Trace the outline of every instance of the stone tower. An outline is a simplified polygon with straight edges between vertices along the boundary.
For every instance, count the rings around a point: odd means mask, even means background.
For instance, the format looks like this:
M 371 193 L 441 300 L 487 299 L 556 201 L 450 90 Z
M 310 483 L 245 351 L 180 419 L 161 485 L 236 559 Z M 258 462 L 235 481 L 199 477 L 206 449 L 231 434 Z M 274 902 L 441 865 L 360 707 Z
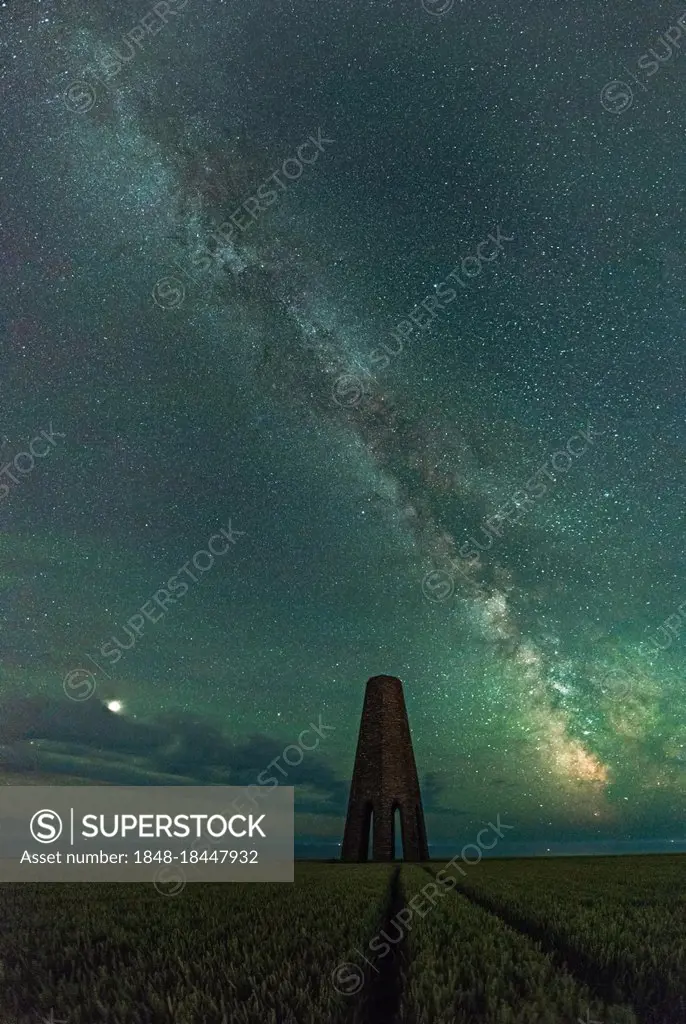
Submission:
M 395 854 L 395 810 L 399 809 L 402 838 L 403 859 L 409 861 L 427 861 L 429 857 L 422 804 L 401 680 L 395 677 L 379 675 L 367 681 L 341 854 L 342 861 L 360 862 L 368 859 L 370 823 L 373 825 L 373 861 L 393 861 Z

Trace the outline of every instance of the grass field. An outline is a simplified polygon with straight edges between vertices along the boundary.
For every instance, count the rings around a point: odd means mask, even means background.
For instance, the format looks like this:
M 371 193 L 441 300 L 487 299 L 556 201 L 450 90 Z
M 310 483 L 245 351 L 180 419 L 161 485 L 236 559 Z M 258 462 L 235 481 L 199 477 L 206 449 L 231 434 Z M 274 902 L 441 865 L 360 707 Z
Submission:
M 358 865 L 298 863 L 295 884 L 214 885 L 190 884 L 174 896 L 160 893 L 150 884 L 0 885 L 0 1024 L 36 1024 L 43 1019 L 79 1024 L 200 1024 L 205 1021 L 229 1024 L 489 1024 L 686 1024 L 686 857 L 653 857 L 486 861 L 475 865 Z

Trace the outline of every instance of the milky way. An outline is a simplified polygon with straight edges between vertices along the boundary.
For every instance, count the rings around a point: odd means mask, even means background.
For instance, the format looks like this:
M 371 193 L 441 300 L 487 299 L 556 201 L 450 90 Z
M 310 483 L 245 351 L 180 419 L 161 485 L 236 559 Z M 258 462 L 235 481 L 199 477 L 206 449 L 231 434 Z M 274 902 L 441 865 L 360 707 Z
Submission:
M 205 715 L 223 718 L 234 774 L 260 769 L 261 751 L 286 743 L 307 715 L 326 714 L 336 731 L 302 775 L 299 834 L 336 843 L 365 679 L 379 670 L 403 677 L 432 836 L 447 845 L 491 813 L 508 812 L 523 843 L 679 840 L 686 743 L 683 694 L 683 434 L 680 266 L 685 255 L 681 225 L 663 223 L 674 193 L 677 158 L 662 132 L 685 87 L 676 74 L 619 116 L 598 98 L 624 49 L 647 34 L 649 15 L 609 24 L 605 14 L 567 13 L 567 33 L 554 29 L 560 11 L 454 10 L 439 20 L 422 9 L 307 13 L 283 4 L 269 16 L 222 2 L 213 14 L 178 2 L 161 25 L 141 10 L 43 4 L 8 17 L 3 95 L 9 96 L 2 218 L 6 416 L 1 425 L 10 459 L 51 419 L 65 435 L 65 445 L 18 483 L 1 506 L 4 539 L 2 692 L 65 702 L 62 680 L 100 647 L 229 515 L 245 535 L 232 561 L 214 569 L 98 683 L 92 701 L 116 702 L 117 719 L 153 729 L 172 714 L 179 736 Z M 1 735 L 9 761 L 31 754 L 46 770 L 103 772 L 90 717 L 68 751 L 44 724 Z M 505 42 L 510 34 L 529 41 L 515 54 Z

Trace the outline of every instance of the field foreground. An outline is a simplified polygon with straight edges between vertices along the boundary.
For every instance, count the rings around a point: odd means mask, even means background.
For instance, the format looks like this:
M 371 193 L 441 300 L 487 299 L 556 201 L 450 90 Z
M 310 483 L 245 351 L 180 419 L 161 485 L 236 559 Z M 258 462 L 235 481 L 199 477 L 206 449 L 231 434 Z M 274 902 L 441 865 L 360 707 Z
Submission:
M 82 1024 L 452 1024 L 686 1024 L 686 857 L 646 857 L 487 861 L 474 865 L 390 865 L 297 864 L 295 884 L 214 885 L 190 884 L 173 895 L 149 885 L 0 885 L 0 1024 L 37 1024 L 42 1020 Z

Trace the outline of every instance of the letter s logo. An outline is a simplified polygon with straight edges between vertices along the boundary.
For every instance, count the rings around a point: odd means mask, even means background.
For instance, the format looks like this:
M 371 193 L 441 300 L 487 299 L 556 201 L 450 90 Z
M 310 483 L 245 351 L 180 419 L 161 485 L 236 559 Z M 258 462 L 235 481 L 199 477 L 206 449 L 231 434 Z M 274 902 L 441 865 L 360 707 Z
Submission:
M 30 831 L 33 838 L 37 841 L 43 843 L 50 843 L 58 839 L 62 832 L 62 822 L 60 816 L 55 811 L 48 809 L 44 809 L 36 812 L 32 817 L 30 823 Z

